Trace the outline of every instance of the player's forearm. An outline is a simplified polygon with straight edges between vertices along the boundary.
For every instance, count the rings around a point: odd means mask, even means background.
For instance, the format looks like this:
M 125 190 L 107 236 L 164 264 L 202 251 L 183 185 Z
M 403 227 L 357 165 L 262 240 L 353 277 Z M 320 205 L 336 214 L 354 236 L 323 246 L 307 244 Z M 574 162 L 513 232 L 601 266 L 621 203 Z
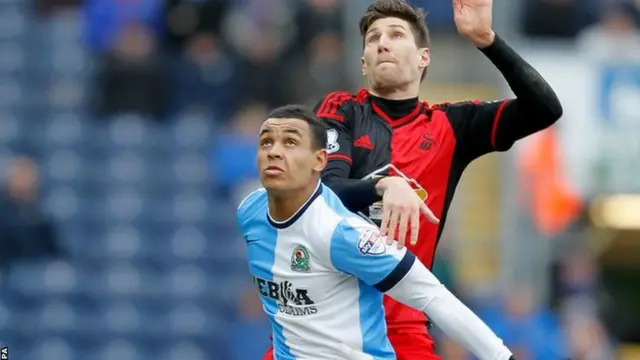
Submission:
M 511 352 L 483 321 L 449 291 L 421 262 L 415 261 L 411 269 L 404 278 L 390 290 L 386 294 L 407 305 L 425 312 L 443 332 L 466 348 L 481 360 L 506 360 L 513 356 Z
M 512 105 L 517 105 L 521 117 L 526 118 L 528 122 L 536 122 L 539 128 L 543 128 L 552 124 L 561 117 L 563 110 L 560 101 L 550 85 L 537 71 L 497 35 L 492 45 L 481 50 L 502 74 L 517 98 Z
M 344 163 L 345 167 L 336 166 L 332 166 L 324 172 L 322 177 L 323 183 L 332 189 L 348 209 L 353 212 L 361 211 L 374 203 L 381 200 L 376 188 L 376 180 L 371 180 L 349 179 L 349 172 L 350 168 Z

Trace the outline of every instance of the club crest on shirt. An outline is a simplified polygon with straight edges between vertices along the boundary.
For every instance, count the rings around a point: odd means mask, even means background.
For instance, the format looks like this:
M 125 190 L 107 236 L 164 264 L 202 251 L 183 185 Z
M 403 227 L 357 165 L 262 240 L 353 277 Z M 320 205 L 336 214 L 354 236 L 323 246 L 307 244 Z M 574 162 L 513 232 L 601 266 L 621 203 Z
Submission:
M 338 142 L 338 134 L 337 130 L 333 129 L 329 129 L 328 131 L 327 129 L 327 144 L 326 146 L 328 154 L 331 154 L 337 152 L 340 148 L 340 146 Z
M 358 243 L 358 247 L 360 252 L 364 255 L 381 255 L 385 253 L 387 249 L 384 237 L 376 230 L 366 229 L 361 231 Z
M 309 261 L 309 254 L 306 248 L 301 245 L 297 245 L 293 250 L 291 258 L 291 262 L 290 266 L 291 270 L 298 272 L 310 272 Z

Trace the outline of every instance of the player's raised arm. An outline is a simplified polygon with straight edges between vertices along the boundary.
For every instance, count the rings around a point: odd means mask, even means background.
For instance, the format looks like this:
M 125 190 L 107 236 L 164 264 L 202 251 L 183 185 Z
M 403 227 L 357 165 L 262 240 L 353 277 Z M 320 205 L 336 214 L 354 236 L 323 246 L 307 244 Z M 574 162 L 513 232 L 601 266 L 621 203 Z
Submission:
M 562 116 L 562 107 L 557 96 L 551 87 L 539 73 L 498 36 L 493 32 L 491 20 L 492 0 L 454 0 L 454 19 L 459 33 L 470 40 L 496 67 L 505 78 L 516 98 L 502 101 L 461 103 L 448 106 L 447 110 L 457 137 L 471 159 L 493 151 L 503 151 L 509 149 L 516 141 L 552 125 Z
M 333 266 L 340 271 L 356 276 L 369 285 L 397 300 L 407 305 L 425 312 L 448 336 L 457 341 L 481 360 L 506 360 L 512 358 L 512 354 L 499 338 L 466 306 L 458 299 L 412 254 L 405 249 L 387 246 L 384 238 L 375 227 L 360 226 L 357 221 L 344 220 L 336 229 L 331 240 L 330 257 Z

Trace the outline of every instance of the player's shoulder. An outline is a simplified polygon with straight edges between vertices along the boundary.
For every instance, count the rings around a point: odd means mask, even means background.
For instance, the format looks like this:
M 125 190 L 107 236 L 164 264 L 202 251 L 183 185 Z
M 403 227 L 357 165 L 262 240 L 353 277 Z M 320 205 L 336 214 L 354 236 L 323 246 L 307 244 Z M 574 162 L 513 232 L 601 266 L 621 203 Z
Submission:
M 267 203 L 267 196 L 266 189 L 260 188 L 255 190 L 248 195 L 242 200 L 238 206 L 237 211 L 237 217 L 239 225 L 241 226 L 248 220 L 249 220 L 264 209 Z
M 318 117 L 332 119 L 340 121 L 344 121 L 344 116 L 350 114 L 355 109 L 362 107 L 369 93 L 366 89 L 362 89 L 357 92 L 353 93 L 346 91 L 338 91 L 330 92 L 319 101 L 314 108 L 314 111 Z
M 334 91 L 329 93 L 320 100 L 317 105 L 319 111 L 322 105 L 334 105 L 341 106 L 351 104 L 360 104 L 368 97 L 369 93 L 366 89 L 361 89 L 354 93 L 343 90 Z
M 318 206 L 318 211 L 317 218 L 322 218 L 327 226 L 331 226 L 334 228 L 343 228 L 347 227 L 355 229 L 378 229 L 375 225 L 369 222 L 362 217 L 347 209 L 339 198 L 332 189 L 325 185 L 323 185 L 322 192 L 322 206 Z

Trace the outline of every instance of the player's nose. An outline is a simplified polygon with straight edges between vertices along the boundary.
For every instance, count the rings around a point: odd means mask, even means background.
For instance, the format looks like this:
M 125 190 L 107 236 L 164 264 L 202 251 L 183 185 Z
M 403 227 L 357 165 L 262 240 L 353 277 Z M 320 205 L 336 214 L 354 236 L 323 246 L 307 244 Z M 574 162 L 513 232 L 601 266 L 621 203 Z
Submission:
M 379 40 L 378 45 L 378 54 L 388 52 L 390 52 L 390 48 L 386 45 L 387 41 L 385 37 L 383 37 Z
M 283 154 L 283 150 L 282 146 L 277 143 L 270 147 L 270 148 L 267 153 L 268 158 L 271 159 L 278 159 L 282 158 Z

